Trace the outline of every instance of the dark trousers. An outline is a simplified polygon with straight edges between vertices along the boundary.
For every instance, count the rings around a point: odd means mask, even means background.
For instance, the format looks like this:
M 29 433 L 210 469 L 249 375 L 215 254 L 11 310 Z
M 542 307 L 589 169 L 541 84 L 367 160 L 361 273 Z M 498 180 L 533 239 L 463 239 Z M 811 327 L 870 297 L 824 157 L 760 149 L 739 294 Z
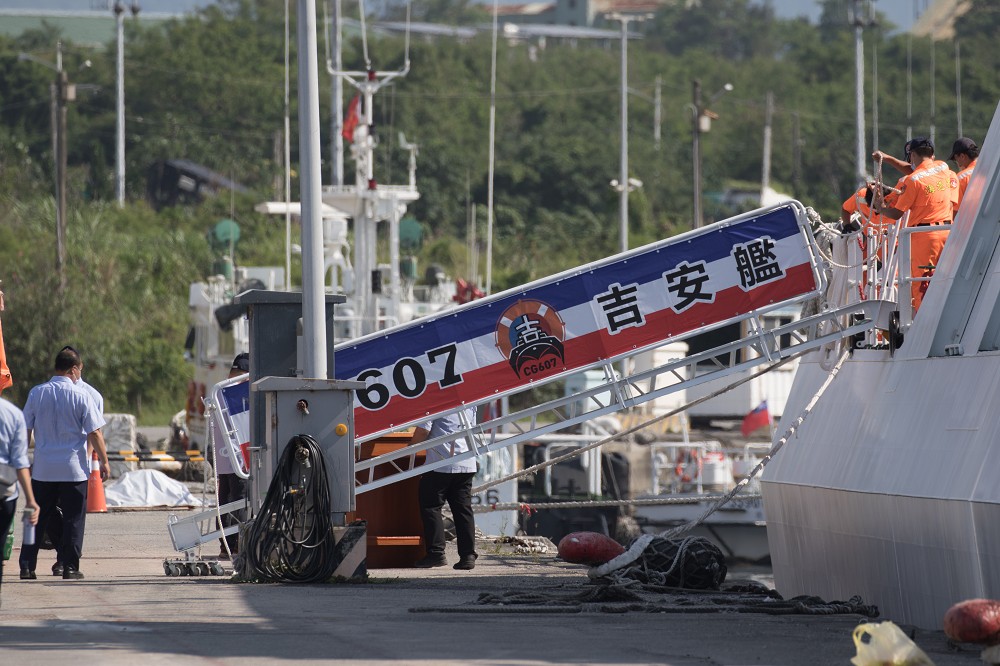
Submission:
M 40 508 L 39 520 L 36 529 L 36 544 L 29 546 L 22 546 L 20 557 L 20 568 L 34 571 L 36 569 L 39 546 L 41 535 L 45 534 L 49 520 L 58 519 L 55 515 L 57 505 L 63 512 L 63 527 L 60 542 L 56 544 L 57 560 L 67 567 L 78 570 L 82 551 L 86 514 L 88 482 L 46 482 L 32 479 L 32 487 L 36 502 Z
M 246 498 L 246 481 L 236 474 L 218 474 L 218 500 L 220 506 Z M 242 510 L 222 516 L 223 527 L 228 527 L 240 523 L 245 519 Z M 229 550 L 235 555 L 238 551 L 238 532 L 225 537 L 225 541 L 229 544 Z M 220 547 L 222 544 L 222 539 L 220 539 Z
M 475 525 L 472 507 L 472 483 L 475 473 L 444 473 L 431 471 L 421 476 L 418 493 L 420 509 L 424 530 L 425 545 L 428 556 L 443 556 L 445 548 L 445 533 L 442 512 L 443 505 L 447 501 L 451 509 L 455 525 L 458 550 L 460 556 L 475 555 Z
M 0 499 L 0 550 L 1 552 L 7 537 L 8 530 L 16 510 L 17 501 L 14 499 L 8 500 Z M 2 583 L 4 559 L 0 551 L 0 583 Z

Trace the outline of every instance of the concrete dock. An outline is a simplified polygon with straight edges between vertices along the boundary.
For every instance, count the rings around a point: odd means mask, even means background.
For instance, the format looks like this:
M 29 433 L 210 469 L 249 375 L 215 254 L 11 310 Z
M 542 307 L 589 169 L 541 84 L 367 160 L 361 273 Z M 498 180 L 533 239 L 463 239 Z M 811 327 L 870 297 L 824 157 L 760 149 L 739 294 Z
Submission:
M 166 527 L 168 511 L 150 510 L 88 515 L 82 581 L 65 581 L 50 574 L 54 551 L 41 551 L 36 581 L 18 580 L 18 545 L 5 567 L 0 614 L 0 663 L 39 666 L 47 664 L 262 664 L 275 662 L 369 664 L 665 664 L 670 666 L 848 664 L 855 651 L 850 632 L 866 619 L 858 615 L 813 616 L 724 613 L 574 612 L 545 612 L 517 606 L 483 608 L 475 603 L 481 593 L 540 592 L 563 596 L 588 587 L 585 568 L 556 560 L 555 555 L 514 555 L 483 542 L 474 571 L 397 569 L 372 570 L 366 583 L 312 585 L 236 584 L 223 577 L 166 577 L 161 563 L 175 556 Z M 975 646 L 949 646 L 942 632 L 915 631 L 915 641 L 940 666 L 980 663 Z

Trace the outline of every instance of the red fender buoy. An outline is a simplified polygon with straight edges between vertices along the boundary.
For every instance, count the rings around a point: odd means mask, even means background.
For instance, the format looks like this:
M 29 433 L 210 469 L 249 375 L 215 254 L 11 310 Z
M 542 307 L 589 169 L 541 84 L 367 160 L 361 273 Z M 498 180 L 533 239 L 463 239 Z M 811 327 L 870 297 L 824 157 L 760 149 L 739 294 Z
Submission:
M 558 554 L 561 559 L 568 562 L 593 566 L 603 564 L 625 552 L 624 546 L 604 534 L 589 532 L 575 532 L 567 535 L 561 539 L 558 545 Z
M 1000 644 L 1000 601 L 985 599 L 972 599 L 953 605 L 944 616 L 943 627 L 945 634 L 954 641 L 983 644 L 990 646 Z

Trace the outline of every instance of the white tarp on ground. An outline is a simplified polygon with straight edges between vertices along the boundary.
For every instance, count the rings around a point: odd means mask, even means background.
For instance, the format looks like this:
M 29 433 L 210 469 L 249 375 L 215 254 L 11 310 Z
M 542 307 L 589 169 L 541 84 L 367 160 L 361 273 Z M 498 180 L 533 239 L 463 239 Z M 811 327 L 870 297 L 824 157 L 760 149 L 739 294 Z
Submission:
M 106 506 L 110 507 L 167 507 L 202 506 L 201 500 L 193 496 L 186 485 L 169 477 L 160 471 L 148 469 L 126 472 L 120 478 L 106 486 L 105 491 Z

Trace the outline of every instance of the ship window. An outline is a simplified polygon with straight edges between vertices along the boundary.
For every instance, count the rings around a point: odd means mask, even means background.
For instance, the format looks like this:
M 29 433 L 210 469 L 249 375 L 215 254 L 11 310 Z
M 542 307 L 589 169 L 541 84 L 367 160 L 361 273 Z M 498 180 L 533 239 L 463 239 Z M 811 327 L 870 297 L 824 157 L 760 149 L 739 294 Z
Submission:
M 772 328 L 778 328 L 790 324 L 793 320 L 793 318 L 789 316 L 779 317 Z M 783 349 L 791 345 L 791 333 L 786 333 L 779 336 L 780 346 Z
M 739 322 L 694 336 L 686 340 L 688 344 L 688 355 L 690 356 L 737 341 L 741 338 L 740 323 Z M 714 357 L 714 361 L 726 365 L 730 365 L 729 354 L 720 354 Z M 712 359 L 706 359 L 698 363 L 699 367 L 712 368 L 718 367 Z M 739 354 L 734 362 L 741 362 Z

